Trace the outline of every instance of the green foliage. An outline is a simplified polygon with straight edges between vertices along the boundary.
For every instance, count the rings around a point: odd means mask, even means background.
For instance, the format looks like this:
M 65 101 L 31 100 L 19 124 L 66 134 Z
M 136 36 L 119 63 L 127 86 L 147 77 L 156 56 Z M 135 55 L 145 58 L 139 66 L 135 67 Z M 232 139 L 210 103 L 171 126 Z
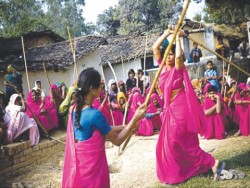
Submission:
M 102 34 L 106 36 L 120 34 L 126 34 L 134 32 L 147 32 L 156 30 L 161 31 L 165 29 L 169 23 L 176 23 L 181 10 L 182 10 L 182 1 L 166 0 L 120 0 L 118 4 L 115 8 L 110 8 L 103 13 L 98 16 L 97 25 L 98 31 Z
M 82 15 L 82 9 L 85 4 L 85 0 L 2 0 L 0 3 L 0 36 L 8 37 L 19 36 L 30 31 L 35 30 L 41 30 L 50 29 L 65 38 L 68 38 L 67 27 L 70 27 L 73 36 L 80 36 L 85 34 L 89 34 L 94 33 L 95 27 L 92 23 L 85 24 L 84 19 Z
M 0 17 L 1 35 L 6 37 L 17 36 L 18 36 L 29 31 L 30 30 L 38 30 L 42 28 L 46 28 L 46 27 L 41 20 L 43 16 L 43 13 L 41 7 L 42 7 L 40 2 L 33 0 L 6 0 L 0 2 Z
M 236 0 L 238 1 L 232 0 L 219 0 L 221 1 L 215 0 L 209 0 L 205 1 L 206 5 L 205 12 L 206 14 L 204 18 L 204 21 L 209 22 L 213 22 L 219 24 L 235 24 L 242 23 L 244 20 L 245 16 L 248 16 L 250 11 L 250 2 L 247 0 Z
M 117 35 L 118 28 L 120 27 L 120 22 L 115 14 L 115 9 L 111 7 L 110 8 L 104 11 L 103 14 L 99 14 L 98 16 L 97 23 L 96 28 L 97 26 L 97 31 L 102 35 L 104 36 Z

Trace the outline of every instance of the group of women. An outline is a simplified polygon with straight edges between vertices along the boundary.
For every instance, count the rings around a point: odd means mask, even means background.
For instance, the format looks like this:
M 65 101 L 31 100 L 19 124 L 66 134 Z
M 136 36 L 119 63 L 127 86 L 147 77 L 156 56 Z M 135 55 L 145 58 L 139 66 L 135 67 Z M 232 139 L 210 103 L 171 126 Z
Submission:
M 225 131 L 224 126 L 217 126 L 217 124 L 224 124 L 226 120 L 232 120 L 239 124 L 240 134 L 249 135 L 250 128 L 249 117 L 249 89 L 247 85 L 240 84 L 227 91 L 228 106 L 234 104 L 234 109 L 228 108 L 214 86 L 206 83 L 201 93 L 191 82 L 183 62 L 183 52 L 181 48 L 180 37 L 184 36 L 183 31 L 178 32 L 175 43 L 163 63 L 162 54 L 167 38 L 174 31 L 168 30 L 157 39 L 153 46 L 154 57 L 159 64 L 165 63 L 159 79 L 158 85 L 150 97 L 150 103 L 147 107 L 144 102 L 150 86 L 146 90 L 145 85 L 136 81 L 134 71 L 130 69 L 126 83 L 119 81 L 110 80 L 108 84 L 108 92 L 105 91 L 105 84 L 101 79 L 100 73 L 91 67 L 82 71 L 78 78 L 77 83 L 67 89 L 63 83 L 56 83 L 50 86 L 50 93 L 48 97 L 41 86 L 41 82 L 37 81 L 35 87 L 28 93 L 26 103 L 21 95 L 13 94 L 7 107 L 0 112 L 4 114 L 1 120 L 7 129 L 7 139 L 9 144 L 22 133 L 29 129 L 30 140 L 33 146 L 39 142 L 39 136 L 38 125 L 49 131 L 57 127 L 59 121 L 67 126 L 66 145 L 65 150 L 62 183 L 62 187 L 110 187 L 109 173 L 105 150 L 105 141 L 108 140 L 118 146 L 123 143 L 130 133 L 136 129 L 136 135 L 151 136 L 155 130 L 160 131 L 156 149 L 156 166 L 158 179 L 165 184 L 177 184 L 183 182 L 192 177 L 212 169 L 215 180 L 219 174 L 219 161 L 201 149 L 199 145 L 198 133 L 208 139 L 213 138 L 221 139 L 225 137 Z M 220 115 L 223 111 L 225 117 Z
M 30 139 L 31 145 L 35 145 L 39 143 L 40 133 L 47 135 L 49 131 L 50 131 L 58 127 L 59 120 L 64 118 L 66 115 L 64 112 L 65 106 L 67 106 L 66 101 L 61 105 L 62 101 L 65 99 L 67 91 L 65 85 L 61 83 L 52 84 L 50 88 L 50 95 L 47 96 L 46 92 L 42 89 L 41 85 L 41 81 L 35 81 L 35 87 L 28 92 L 26 100 L 24 98 L 22 94 L 18 94 L 16 93 L 12 94 L 8 103 L 6 107 L 3 102 L 7 100 L 3 92 L 0 93 L 0 106 L 1 116 L 0 120 L 1 126 L 1 144 L 9 144 L 15 141 L 24 140 Z M 39 127 L 41 131 L 39 133 Z M 60 105 L 62 107 L 59 109 Z
M 70 113 L 68 125 L 62 182 L 62 187 L 110 187 L 107 162 L 105 151 L 105 141 L 106 139 L 118 146 L 126 139 L 130 132 L 137 128 L 137 135 L 151 135 L 152 127 L 160 130 L 156 150 L 156 166 L 158 179 L 165 184 L 176 184 L 181 183 L 192 177 L 203 173 L 211 169 L 214 175 L 214 180 L 217 180 L 220 174 L 219 161 L 215 159 L 212 155 L 207 153 L 200 148 L 199 143 L 198 134 L 208 137 L 211 133 L 207 130 L 206 117 L 212 114 L 217 114 L 221 112 L 222 108 L 220 101 L 220 97 L 214 87 L 210 85 L 206 85 L 206 101 L 201 103 L 205 99 L 197 93 L 190 80 L 183 62 L 183 52 L 181 48 L 180 39 L 184 34 L 181 30 L 178 32 L 175 44 L 172 48 L 167 56 L 166 61 L 162 62 L 162 44 L 165 44 L 168 36 L 174 33 L 170 29 L 161 35 L 153 45 L 154 58 L 158 61 L 159 64 L 164 63 L 164 67 L 159 79 L 157 90 L 151 96 L 149 107 L 145 106 L 144 101 L 139 89 L 132 86 L 135 82 L 132 75 L 127 83 L 130 88 L 130 94 L 128 98 L 124 92 L 118 92 L 115 81 L 110 81 L 109 87 L 112 91 L 112 97 L 108 97 L 108 94 L 102 93 L 102 84 L 100 74 L 95 70 L 90 68 L 81 72 L 77 83 L 76 102 Z M 128 107 L 129 105 L 128 115 L 123 118 Z M 245 104 L 248 102 L 240 100 L 240 102 Z M 119 126 L 124 124 L 125 119 L 126 126 Z M 121 86 L 120 91 L 124 91 Z M 119 83 L 119 87 L 123 84 Z M 116 112 L 118 108 L 120 111 Z

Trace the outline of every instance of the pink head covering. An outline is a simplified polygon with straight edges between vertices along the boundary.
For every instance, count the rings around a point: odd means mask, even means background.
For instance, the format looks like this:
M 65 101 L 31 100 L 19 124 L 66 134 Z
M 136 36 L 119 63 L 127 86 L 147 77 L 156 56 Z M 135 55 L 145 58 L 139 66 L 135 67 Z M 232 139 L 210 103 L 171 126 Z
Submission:
M 133 94 L 137 92 L 140 92 L 140 89 L 138 87 L 134 87 L 131 92 Z
M 163 103 L 158 94 L 154 93 L 152 93 L 152 95 L 150 97 L 150 101 L 153 105 L 154 104 L 153 101 L 153 100 L 157 100 L 159 105 L 160 105 L 161 109 L 163 107 Z
M 203 89 L 203 92 L 204 94 L 207 93 L 209 87 L 213 85 L 212 84 L 208 82 L 208 84 L 207 82 Z
M 238 89 L 239 87 L 240 91 L 244 90 L 246 88 L 246 84 L 243 82 L 238 84 Z
M 57 88 L 56 84 L 51 84 L 51 89 L 53 90 L 57 90 Z

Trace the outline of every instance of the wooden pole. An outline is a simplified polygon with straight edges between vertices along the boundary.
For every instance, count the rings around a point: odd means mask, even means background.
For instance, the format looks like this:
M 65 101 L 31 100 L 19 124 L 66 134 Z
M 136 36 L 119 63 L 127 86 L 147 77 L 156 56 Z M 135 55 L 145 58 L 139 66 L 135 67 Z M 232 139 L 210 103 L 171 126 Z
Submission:
M 116 82 L 118 88 L 118 92 L 120 92 L 120 88 L 118 86 L 118 82 L 116 74 L 110 62 L 108 60 L 108 64 L 114 76 L 114 78 Z
M 210 49 L 198 41 L 197 41 L 192 37 L 189 35 L 188 34 L 188 38 L 192 41 L 196 43 L 200 46 L 207 50 L 215 55 L 219 57 L 227 63 L 233 66 L 238 70 L 247 75 L 250 76 L 250 73 L 247 72 L 238 66 L 234 63 L 228 60 L 219 54 Z
M 49 87 L 50 89 L 51 85 L 48 75 L 44 62 L 43 64 L 43 68 L 45 73 L 45 77 L 46 76 Z
M 68 35 L 71 49 L 73 58 L 74 68 L 74 80 L 76 80 L 78 76 L 78 71 L 76 62 L 75 53 L 75 49 L 72 42 L 72 38 L 70 32 L 69 27 L 67 27 Z
M 109 96 L 108 97 L 109 110 L 110 112 L 113 124 L 114 127 L 115 125 L 113 114 L 111 108 L 110 109 L 111 104 Z M 104 70 L 103 72 L 103 67 L 101 64 L 101 72 L 104 79 L 105 87 L 107 90 L 107 84 L 105 79 Z
M 224 71 L 222 73 L 223 77 L 222 82 L 221 95 L 223 95 L 224 91 L 224 77 L 225 65 L 225 61 L 223 59 L 223 67 L 222 71 Z
M 145 103 L 144 101 L 145 106 L 148 106 L 149 100 L 150 102 L 150 97 L 153 92 L 154 89 L 159 77 L 164 65 L 165 65 L 166 59 L 172 47 L 175 40 L 176 36 L 178 32 L 181 27 L 185 15 L 191 0 L 187 0 L 186 5 L 185 5 L 180 17 L 180 18 L 176 27 L 172 38 L 164 54 L 164 56 L 161 64 L 156 74 L 152 84 L 150 88 L 150 90 L 146 98 Z M 122 152 L 126 147 L 126 146 L 128 143 L 133 134 L 131 131 L 124 143 L 124 146 L 122 148 Z
M 25 64 L 25 69 L 26 73 L 27 83 L 29 91 L 31 90 L 29 80 L 28 72 L 26 58 L 24 44 L 23 36 L 21 36 L 22 45 L 23 53 L 24 60 Z
M 124 63 L 121 51 L 120 53 L 121 59 L 123 72 L 123 79 L 125 83 L 126 81 L 125 72 Z
M 145 47 L 144 60 L 144 73 L 143 86 L 143 93 L 145 93 L 145 89 L 146 85 L 145 81 L 147 80 L 145 79 L 146 73 L 146 61 L 147 47 L 147 32 L 146 34 L 146 38 Z

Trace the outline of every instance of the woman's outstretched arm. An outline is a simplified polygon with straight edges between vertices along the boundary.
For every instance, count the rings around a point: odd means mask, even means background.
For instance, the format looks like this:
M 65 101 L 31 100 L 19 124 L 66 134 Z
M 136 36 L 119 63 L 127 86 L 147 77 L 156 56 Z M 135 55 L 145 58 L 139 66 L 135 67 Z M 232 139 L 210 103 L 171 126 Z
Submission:
M 145 116 L 146 108 L 146 106 L 145 105 L 141 105 L 136 111 L 132 119 L 124 129 L 117 135 L 117 131 L 116 128 L 112 127 L 111 131 L 109 131 L 109 132 L 105 137 L 114 144 L 118 146 L 122 144 L 128 136 L 133 129 L 137 128 L 139 120 L 143 117 Z
M 185 35 L 183 31 L 179 31 L 176 37 L 176 45 L 175 60 L 175 66 L 177 70 L 182 69 L 184 61 L 183 58 L 183 51 L 181 47 L 181 43 L 180 38 L 181 37 Z
M 165 39 L 171 34 L 172 34 L 172 31 L 169 29 L 165 31 L 156 41 L 153 46 L 153 51 L 154 57 L 157 61 L 162 58 L 164 57 L 161 57 L 161 52 L 160 47 Z

